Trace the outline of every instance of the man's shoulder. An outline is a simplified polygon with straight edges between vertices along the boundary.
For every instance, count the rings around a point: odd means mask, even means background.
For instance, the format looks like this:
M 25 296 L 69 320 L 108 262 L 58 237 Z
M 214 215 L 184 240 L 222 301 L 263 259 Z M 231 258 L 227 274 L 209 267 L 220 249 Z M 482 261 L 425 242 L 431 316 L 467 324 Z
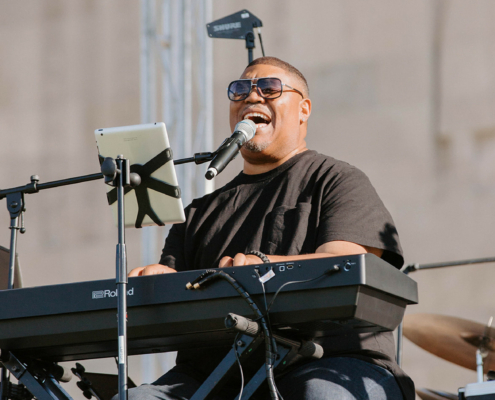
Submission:
M 331 176 L 346 177 L 355 176 L 364 177 L 366 176 L 363 171 L 347 162 L 318 152 L 313 150 L 308 150 L 306 156 L 300 160 L 303 163 L 307 163 L 304 167 L 308 173 L 317 172 L 322 175 Z
M 302 182 L 317 181 L 324 184 L 322 181 L 331 182 L 368 180 L 365 174 L 358 168 L 346 162 L 324 154 L 319 153 L 314 150 L 308 150 L 293 157 L 295 158 L 288 161 L 289 165 L 278 167 L 281 169 L 280 173 L 274 173 L 272 177 L 277 176 L 286 176 L 289 181 L 297 180 Z M 242 185 L 246 183 L 246 176 L 241 172 L 229 182 L 223 186 L 208 194 L 194 199 L 189 207 L 196 209 L 208 204 L 223 196 L 229 196 L 231 192 L 235 190 L 238 185 Z

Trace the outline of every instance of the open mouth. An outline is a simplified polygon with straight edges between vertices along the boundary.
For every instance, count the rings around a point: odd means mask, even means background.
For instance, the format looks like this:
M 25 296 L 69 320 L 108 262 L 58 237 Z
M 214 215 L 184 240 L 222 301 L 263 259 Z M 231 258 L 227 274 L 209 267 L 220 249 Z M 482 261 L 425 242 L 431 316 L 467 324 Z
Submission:
M 271 120 L 267 115 L 260 113 L 255 112 L 251 112 L 244 115 L 243 119 L 249 119 L 253 121 L 256 125 L 257 129 L 262 129 L 269 125 L 271 122 Z

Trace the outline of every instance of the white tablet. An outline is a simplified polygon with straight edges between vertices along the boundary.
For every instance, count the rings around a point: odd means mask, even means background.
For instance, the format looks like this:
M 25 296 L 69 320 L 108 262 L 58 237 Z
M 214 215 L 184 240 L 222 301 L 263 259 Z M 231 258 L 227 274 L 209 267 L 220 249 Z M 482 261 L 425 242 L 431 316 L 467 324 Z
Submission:
M 156 123 L 99 129 L 95 130 L 95 135 L 98 148 L 100 163 L 107 157 L 116 158 L 120 154 L 130 161 L 131 171 L 139 174 L 141 178 L 141 184 L 135 188 L 127 187 L 125 191 L 125 227 L 135 227 L 181 223 L 185 221 L 185 216 L 171 151 L 165 125 L 163 122 Z M 112 208 L 115 222 L 117 225 L 117 204 L 116 189 L 106 184 L 108 201 Z

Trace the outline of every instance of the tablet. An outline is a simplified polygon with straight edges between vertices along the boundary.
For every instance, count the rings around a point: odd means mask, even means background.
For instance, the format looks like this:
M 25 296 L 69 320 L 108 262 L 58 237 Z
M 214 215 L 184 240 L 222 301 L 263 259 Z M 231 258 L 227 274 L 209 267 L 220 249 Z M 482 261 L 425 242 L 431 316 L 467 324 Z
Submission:
M 129 126 L 99 129 L 95 130 L 95 137 L 97 143 L 100 165 L 106 157 L 116 158 L 121 155 L 130 161 L 131 171 L 139 174 L 141 178 L 141 184 L 133 188 L 125 187 L 125 226 L 139 228 L 143 226 L 181 223 L 186 220 L 173 161 L 173 157 L 164 122 L 155 123 Z M 107 199 L 112 208 L 116 226 L 118 223 L 117 217 L 118 213 L 116 191 L 114 187 L 106 185 L 107 189 Z

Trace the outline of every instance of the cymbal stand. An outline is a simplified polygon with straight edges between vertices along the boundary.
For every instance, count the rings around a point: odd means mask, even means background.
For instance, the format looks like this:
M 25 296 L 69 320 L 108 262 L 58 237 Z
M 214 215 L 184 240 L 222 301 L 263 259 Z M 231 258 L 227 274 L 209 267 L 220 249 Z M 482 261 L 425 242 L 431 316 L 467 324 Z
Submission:
M 488 263 L 495 262 L 495 257 L 489 257 L 487 258 L 482 258 L 447 262 L 424 264 L 421 265 L 416 263 L 408 265 L 401 269 L 402 272 L 407 275 L 412 272 L 420 270 L 443 268 L 444 267 L 459 266 L 477 264 Z M 403 323 L 401 322 L 398 327 L 397 334 L 397 351 L 396 360 L 398 365 L 401 366 L 402 364 L 402 357 L 403 335 Z M 478 377 L 479 380 L 479 374 Z
M 477 382 L 479 383 L 484 381 L 484 375 L 483 362 L 483 358 L 484 358 L 481 350 L 477 348 L 476 353 L 477 375 Z

